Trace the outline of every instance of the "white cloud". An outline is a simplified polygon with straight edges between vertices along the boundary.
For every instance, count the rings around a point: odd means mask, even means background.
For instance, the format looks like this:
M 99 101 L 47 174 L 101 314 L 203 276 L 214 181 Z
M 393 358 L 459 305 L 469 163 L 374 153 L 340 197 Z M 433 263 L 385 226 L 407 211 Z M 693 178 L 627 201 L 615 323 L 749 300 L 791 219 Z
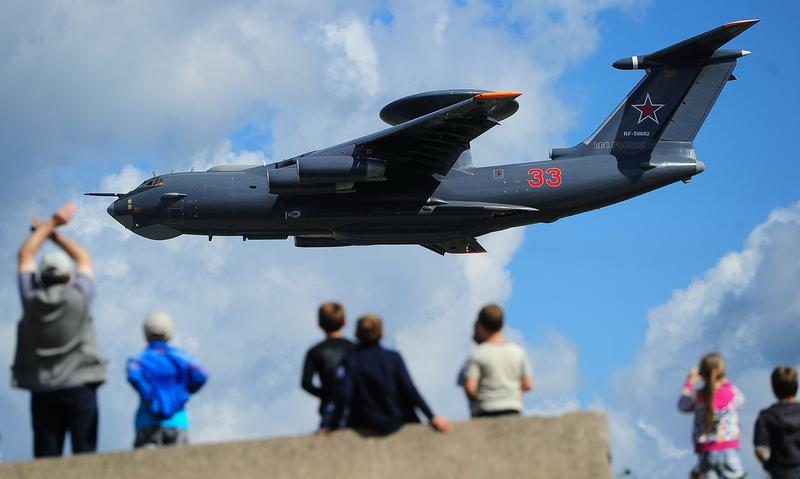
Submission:
M 774 210 L 766 221 L 750 234 L 743 249 L 723 256 L 716 265 L 685 288 L 674 292 L 670 301 L 649 310 L 647 336 L 634 362 L 617 373 L 610 407 L 616 465 L 633 468 L 640 477 L 674 477 L 685 474 L 694 459 L 688 454 L 691 420 L 678 414 L 675 405 L 684 376 L 706 351 L 720 351 L 726 359 L 730 377 L 748 399 L 742 412 L 743 435 L 741 453 L 752 475 L 760 471 L 752 452 L 752 426 L 758 411 L 773 402 L 769 384 L 769 372 L 778 364 L 800 364 L 800 353 L 795 344 L 800 331 L 800 298 L 796 293 L 796 286 L 800 281 L 800 256 L 796 253 L 800 240 L 800 202 L 789 207 Z
M 100 190 L 104 192 L 124 193 L 129 191 L 146 179 L 148 175 L 144 172 L 131 165 L 124 165 L 121 171 L 117 174 L 112 174 L 104 177 L 100 183 Z
M 334 88 L 333 93 L 338 95 L 359 97 L 365 94 L 370 97 L 378 94 L 380 83 L 380 75 L 378 67 L 378 57 L 368 31 L 363 22 L 357 18 L 352 18 L 342 22 L 326 24 L 324 28 L 324 44 L 330 57 L 326 65 L 327 84 Z
M 644 418 L 640 418 L 637 422 L 636 425 L 642 432 L 656 443 L 657 449 L 661 456 L 669 460 L 681 459 L 687 456 L 691 451 L 692 449 L 676 447 L 673 441 L 666 437 L 655 427 L 647 422 Z
M 437 15 L 436 20 L 433 27 L 433 35 L 434 41 L 438 44 L 442 44 L 444 35 L 448 25 L 449 21 L 449 16 L 444 12 Z
M 193 155 L 191 165 L 191 169 L 199 171 L 207 170 L 208 168 L 219 165 L 251 165 L 258 166 L 266 163 L 267 159 L 263 152 L 259 151 L 250 151 L 246 150 L 238 152 L 233 152 L 230 140 L 226 140 L 212 151 L 205 149 Z
M 529 411 L 538 413 L 557 414 L 580 408 L 580 404 L 577 399 L 577 394 L 581 384 L 581 377 L 579 365 L 579 353 L 574 342 L 557 332 L 552 330 L 547 332 L 544 342 L 528 349 L 535 373 L 535 389 L 536 393 L 531 395 L 528 402 Z

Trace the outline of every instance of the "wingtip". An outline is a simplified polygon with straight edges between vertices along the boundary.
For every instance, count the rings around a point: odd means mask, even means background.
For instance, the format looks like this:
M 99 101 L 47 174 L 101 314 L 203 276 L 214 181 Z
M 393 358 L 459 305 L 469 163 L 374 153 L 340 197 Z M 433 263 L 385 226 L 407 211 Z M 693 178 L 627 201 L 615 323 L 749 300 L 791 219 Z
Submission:
M 497 91 L 495 92 L 489 92 L 477 94 L 474 98 L 475 100 L 490 99 L 512 99 L 521 96 L 522 94 L 521 92 L 503 91 Z
M 744 25 L 751 26 L 761 21 L 759 20 L 761 19 L 747 19 L 745 20 L 741 20 L 737 21 L 729 22 L 724 25 L 724 27 L 728 28 L 739 25 Z

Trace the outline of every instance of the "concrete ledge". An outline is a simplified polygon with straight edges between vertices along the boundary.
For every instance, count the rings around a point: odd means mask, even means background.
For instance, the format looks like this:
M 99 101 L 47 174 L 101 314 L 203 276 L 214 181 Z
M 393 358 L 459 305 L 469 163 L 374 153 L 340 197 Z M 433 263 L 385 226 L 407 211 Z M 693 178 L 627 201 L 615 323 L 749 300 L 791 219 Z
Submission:
M 325 437 L 306 436 L 202 445 L 190 447 L 90 455 L 16 463 L 0 464 L 0 477 L 33 479 L 142 478 L 199 479 L 300 478 L 353 479 L 434 478 L 438 479 L 476 477 L 488 479 L 511 478 L 612 478 L 607 422 L 603 414 L 591 412 L 576 412 L 557 417 L 505 417 L 456 423 L 452 432 L 446 435 L 435 433 L 426 426 L 417 425 L 405 427 L 395 434 L 386 438 L 364 437 L 352 431 L 341 431 Z

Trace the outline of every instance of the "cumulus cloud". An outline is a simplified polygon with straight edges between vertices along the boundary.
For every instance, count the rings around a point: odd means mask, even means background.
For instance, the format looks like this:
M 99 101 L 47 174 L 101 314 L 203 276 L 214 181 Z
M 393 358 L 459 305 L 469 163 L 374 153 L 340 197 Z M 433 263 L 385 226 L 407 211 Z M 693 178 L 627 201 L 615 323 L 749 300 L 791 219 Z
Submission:
M 202 171 L 218 165 L 249 165 L 258 166 L 266 163 L 267 159 L 263 151 L 252 151 L 246 150 L 237 152 L 233 151 L 231 141 L 226 139 L 223 143 L 212 150 L 205 149 L 194 154 L 192 158 L 191 167 L 192 170 Z M 136 183 L 129 183 L 130 186 Z
M 433 38 L 436 43 L 440 45 L 443 41 L 443 38 L 449 22 L 449 16 L 445 13 L 438 14 L 435 22 L 433 26 Z
M 686 473 L 693 461 L 690 446 L 690 419 L 680 417 L 675 405 L 684 376 L 705 352 L 718 351 L 726 357 L 730 379 L 744 392 L 747 401 L 742 413 L 743 435 L 741 453 L 752 475 L 760 471 L 752 452 L 752 426 L 758 411 L 773 402 L 769 382 L 769 372 L 778 364 L 800 365 L 800 353 L 795 344 L 800 331 L 800 298 L 796 293 L 796 285 L 800 283 L 800 256 L 796 253 L 800 240 L 800 202 L 787 208 L 777 209 L 748 236 L 743 249 L 723 256 L 716 265 L 683 289 L 675 291 L 669 301 L 648 311 L 648 329 L 645 341 L 632 364 L 619 371 L 616 376 L 610 410 L 616 465 L 633 468 L 640 477 L 677 477 Z
M 13 278 L 14 252 L 31 217 L 70 197 L 80 201 L 79 216 L 67 232 L 86 244 L 95 257 L 98 294 L 93 311 L 102 345 L 110 360 L 108 384 L 101 389 L 101 450 L 129 448 L 136 396 L 124 380 L 124 358 L 144 347 L 139 324 L 146 313 L 159 308 L 174 316 L 180 344 L 199 356 L 212 375 L 208 387 L 190 403 L 195 441 L 207 441 L 312 431 L 316 423 L 314 402 L 297 388 L 303 349 L 321 337 L 314 326 L 315 307 L 328 298 L 345 302 L 351 319 L 369 310 L 382 314 L 386 322 L 388 346 L 401 348 L 420 387 L 436 411 L 462 419 L 467 413 L 454 384 L 456 372 L 470 347 L 471 324 L 477 307 L 489 301 L 505 302 L 513 292 L 508 265 L 524 237 L 522 228 L 481 238 L 489 254 L 441 258 L 419 247 L 374 247 L 321 250 L 297 250 L 288 242 L 263 242 L 183 237 L 161 243 L 133 236 L 107 216 L 103 199 L 79 197 L 85 190 L 127 191 L 150 175 L 149 170 L 200 169 L 219 163 L 262 163 L 316 149 L 382 128 L 377 112 L 384 103 L 409 93 L 442 88 L 520 89 L 526 93 L 519 113 L 472 145 L 478 164 L 544 159 L 546 148 L 559 143 L 573 118 L 552 87 L 563 70 L 593 50 L 597 43 L 596 12 L 620 3 L 584 1 L 534 3 L 495 22 L 493 5 L 482 2 L 398 2 L 384 20 L 374 20 L 384 2 L 197 2 L 190 5 L 133 0 L 85 3 L 68 7 L 59 3 L 3 2 L 0 11 L 0 87 L 11 94 L 0 97 L 0 143 L 5 145 L 6 187 L 0 193 L 6 212 L 0 231 L 0 251 L 7 278 Z M 574 344 L 555 331 L 529 347 L 541 394 L 526 404 L 528 409 L 552 411 L 574 399 L 580 380 Z M 21 392 L 0 392 L 0 425 L 4 458 L 30 457 L 27 396 Z M 0 297 L 10 312 L 0 323 L 0 358 L 11 358 L 19 307 L 13 282 L 0 283 Z M 271 140 L 268 151 L 238 151 L 227 138 L 249 121 L 267 122 Z M 560 34 L 557 58 L 543 50 L 554 31 Z M 528 26 L 522 37 L 507 27 L 507 21 Z M 0 383 L 8 384 L 8 370 L 0 368 Z M 541 151 L 541 157 L 528 157 L 529 150 Z
M 363 95 L 374 96 L 379 92 L 380 80 L 378 66 L 378 57 L 367 28 L 359 18 L 352 18 L 340 23 L 330 23 L 324 26 L 324 44 L 330 57 L 326 70 L 327 84 L 333 89 L 333 93 L 338 95 L 359 97 Z
M 529 355 L 535 371 L 536 394 L 531 396 L 527 405 L 529 411 L 542 414 L 561 414 L 581 407 L 577 398 L 577 394 L 581 384 L 581 375 L 579 365 L 579 353 L 576 345 L 568 338 L 554 330 L 549 330 L 542 341 L 532 346 L 528 345 Z

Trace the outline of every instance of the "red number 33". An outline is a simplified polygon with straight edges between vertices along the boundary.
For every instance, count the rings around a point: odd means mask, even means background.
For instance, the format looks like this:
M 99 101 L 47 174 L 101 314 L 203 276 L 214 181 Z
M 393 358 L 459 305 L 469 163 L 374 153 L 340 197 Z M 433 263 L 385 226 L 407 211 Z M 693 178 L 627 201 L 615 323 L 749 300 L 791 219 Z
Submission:
M 532 168 L 528 171 L 528 175 L 532 176 L 532 179 L 527 180 L 528 185 L 533 188 L 537 188 L 546 185 L 550 187 L 559 187 L 562 182 L 561 169 L 554 167 L 552 167 L 545 170 L 538 168 Z M 547 178 L 544 178 L 546 174 Z
M 532 168 L 528 171 L 528 175 L 532 175 L 533 179 L 528 179 L 527 181 L 529 186 L 534 188 L 541 187 L 544 183 L 544 174 L 542 169 L 536 168 Z

